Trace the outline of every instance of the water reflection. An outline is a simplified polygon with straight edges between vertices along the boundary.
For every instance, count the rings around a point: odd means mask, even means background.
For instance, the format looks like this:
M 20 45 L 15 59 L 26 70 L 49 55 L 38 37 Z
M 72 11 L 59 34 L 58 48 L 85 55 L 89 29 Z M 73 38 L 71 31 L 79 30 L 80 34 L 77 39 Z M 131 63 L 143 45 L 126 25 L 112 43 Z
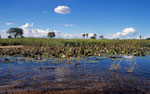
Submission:
M 65 67 L 60 66 L 55 69 L 55 74 L 56 76 L 55 77 L 56 81 L 61 81 L 68 80 L 69 82 L 70 78 L 68 76 L 67 78 L 64 76 L 69 75 L 70 75 L 70 67 L 67 65 L 65 65 Z

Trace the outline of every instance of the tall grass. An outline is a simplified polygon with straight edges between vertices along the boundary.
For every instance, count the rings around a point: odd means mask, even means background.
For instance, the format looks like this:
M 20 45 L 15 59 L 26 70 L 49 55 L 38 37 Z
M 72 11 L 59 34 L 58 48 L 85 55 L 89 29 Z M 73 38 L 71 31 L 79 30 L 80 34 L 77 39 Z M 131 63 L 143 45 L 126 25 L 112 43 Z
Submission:
M 132 39 L 128 40 L 124 39 L 125 40 L 114 40 L 116 39 L 110 40 L 106 39 L 104 40 L 85 39 L 55 39 L 39 38 L 14 38 L 12 39 L 0 39 L 0 46 L 10 46 L 14 45 L 12 46 L 16 45 L 31 46 L 58 46 L 62 45 L 67 46 L 67 45 L 72 46 L 78 46 L 85 45 L 83 46 L 94 45 L 92 44 L 96 45 L 109 46 L 109 47 L 116 46 L 125 46 L 129 47 L 134 46 L 150 47 L 150 40 L 130 40 Z
M 88 39 L 57 39 L 39 38 L 15 38 L 13 39 L 0 39 L 0 46 L 8 46 L 21 45 L 25 46 L 24 48 L 20 49 L 0 49 L 0 55 L 9 55 L 22 54 L 25 56 L 29 56 L 34 55 L 31 57 L 35 57 L 37 55 L 49 56 L 53 56 L 59 58 L 60 58 L 67 57 L 65 58 L 73 57 L 92 56 L 99 56 L 106 55 L 110 55 L 110 57 L 115 57 L 119 54 L 131 55 L 138 56 L 144 56 L 150 54 L 150 40 L 116 40 L 118 39 L 110 40 L 106 39 L 102 40 Z

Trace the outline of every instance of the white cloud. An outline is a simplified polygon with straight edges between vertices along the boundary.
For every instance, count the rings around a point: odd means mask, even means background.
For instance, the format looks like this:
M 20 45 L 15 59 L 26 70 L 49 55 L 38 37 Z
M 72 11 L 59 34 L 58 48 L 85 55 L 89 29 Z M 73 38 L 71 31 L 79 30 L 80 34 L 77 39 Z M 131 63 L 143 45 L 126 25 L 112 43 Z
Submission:
M 69 27 L 74 27 L 76 25 L 72 24 L 64 24 L 64 26 Z
M 94 36 L 94 33 L 88 33 L 88 36 L 89 38 Z M 98 35 L 97 34 L 97 36 L 98 36 Z
M 121 35 L 125 36 L 128 35 L 132 35 L 136 33 L 136 30 L 134 28 L 130 27 L 131 28 L 127 28 L 122 31 Z
M 112 38 L 110 39 L 117 38 L 129 38 L 134 35 L 136 34 L 136 30 L 134 28 L 130 27 L 131 28 L 125 28 L 122 32 L 118 32 L 114 34 L 108 35 L 107 38 Z
M 22 28 L 24 31 L 24 36 L 27 37 L 47 37 L 48 32 L 55 32 L 56 34 L 56 38 L 83 38 L 82 35 L 84 33 L 74 33 L 70 32 L 69 34 L 62 32 L 60 32 L 56 30 L 52 30 L 52 31 L 48 29 L 37 29 L 33 28 L 34 26 L 32 22 L 32 24 L 28 23 L 27 23 L 22 26 L 19 27 Z M 107 36 L 107 35 L 103 37 L 111 39 L 116 38 L 124 39 L 125 38 L 131 38 L 132 36 L 132 35 L 136 34 L 136 30 L 134 28 L 130 27 L 131 28 L 125 28 L 122 32 L 114 33 L 116 34 L 111 34 Z M 8 30 L 1 30 L 0 33 L 2 37 L 3 38 L 7 38 L 8 34 L 5 32 Z M 142 36 L 142 39 L 150 38 L 150 35 L 146 35 L 148 36 Z M 87 33 L 89 34 L 88 37 L 89 38 L 93 36 L 95 34 L 93 33 Z M 139 36 L 135 37 L 137 36 L 134 37 L 135 39 L 139 39 Z M 72 25 L 66 24 L 66 26 L 73 26 L 73 23 Z M 97 34 L 97 39 L 99 38 L 100 34 Z
M 143 38 L 145 39 L 150 38 L 150 34 L 144 37 Z
M 47 29 L 48 30 L 37 29 L 33 29 L 33 23 L 31 24 L 27 23 L 24 25 L 19 27 L 22 28 L 24 31 L 24 36 L 27 37 L 46 37 L 48 32 L 51 32 Z
M 49 29 L 45 30 L 41 29 L 33 29 L 33 24 L 26 23 L 25 25 L 19 27 L 22 28 L 24 31 L 24 36 L 27 37 L 47 37 L 48 32 L 55 32 L 56 36 L 56 38 L 82 38 L 82 34 L 67 34 L 63 32 L 60 32 L 56 30 L 50 31 Z
M 7 38 L 8 35 L 7 30 L 0 30 L 1 39 L 2 38 Z
M 32 24 L 28 23 L 27 23 L 22 26 L 19 27 L 22 28 L 24 31 L 24 36 L 27 37 L 47 37 L 48 32 L 55 32 L 56 36 L 56 38 L 66 38 L 64 39 L 69 38 L 83 38 L 82 35 L 84 33 L 74 33 L 70 32 L 68 35 L 68 33 L 60 32 L 56 30 L 42 29 L 35 29 L 33 23 Z M 122 39 L 127 38 L 131 38 L 132 35 L 136 34 L 136 30 L 133 28 L 126 28 L 121 32 L 120 32 L 106 36 L 103 37 L 111 39 L 115 38 L 119 38 Z M 5 32 L 8 30 L 1 30 L 0 33 L 3 38 L 7 38 L 8 34 Z M 88 33 L 88 38 L 92 37 L 94 34 L 95 33 Z M 146 38 L 150 37 L 150 35 L 146 35 L 148 36 L 142 36 L 142 39 L 146 39 Z M 99 38 L 100 34 L 97 34 L 97 39 Z M 140 38 L 137 36 L 137 37 L 135 36 L 136 39 Z
M 4 23 L 9 26 L 9 25 L 13 25 L 13 23 L 9 22 L 8 23 Z
M 58 7 L 53 10 L 57 13 L 64 14 L 71 13 L 71 9 L 67 6 L 56 6 Z

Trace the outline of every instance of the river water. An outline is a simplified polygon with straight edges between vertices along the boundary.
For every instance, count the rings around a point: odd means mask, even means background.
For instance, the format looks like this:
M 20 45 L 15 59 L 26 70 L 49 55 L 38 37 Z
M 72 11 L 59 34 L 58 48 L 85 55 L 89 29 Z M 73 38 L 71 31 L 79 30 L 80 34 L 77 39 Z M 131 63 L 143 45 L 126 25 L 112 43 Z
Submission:
M 96 57 L 91 57 L 79 59 L 63 60 L 58 60 L 50 58 L 51 59 L 39 60 L 29 59 L 22 57 L 1 57 L 0 60 L 0 93 L 5 94 L 9 93 L 20 94 L 76 94 L 110 94 L 108 93 L 115 94 L 150 94 L 150 56 L 141 57 L 127 56 L 121 56 L 123 57 L 114 58 L 100 57 L 102 58 Z

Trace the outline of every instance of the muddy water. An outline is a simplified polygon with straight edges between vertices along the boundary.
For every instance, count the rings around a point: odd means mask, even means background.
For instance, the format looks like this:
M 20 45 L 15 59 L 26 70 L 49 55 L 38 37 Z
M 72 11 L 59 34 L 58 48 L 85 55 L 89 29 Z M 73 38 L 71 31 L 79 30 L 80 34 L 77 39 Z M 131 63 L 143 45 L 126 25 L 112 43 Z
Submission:
M 68 60 L 60 61 L 52 59 L 47 59 L 43 61 L 39 60 L 26 59 L 22 57 L 6 57 L 0 58 L 0 93 L 4 93 L 5 94 L 9 93 L 20 94 L 61 94 L 97 94 L 107 93 L 116 94 L 127 94 L 125 93 L 132 94 L 140 94 L 144 93 L 146 94 L 150 94 L 150 56 L 142 57 L 124 56 L 120 58 L 111 59 L 113 58 L 104 58 L 92 57 L 75 60 L 69 61 Z M 113 64 L 117 66 L 120 61 L 120 63 L 118 67 L 117 68 L 115 72 L 113 68 L 110 67 L 114 65 Z

